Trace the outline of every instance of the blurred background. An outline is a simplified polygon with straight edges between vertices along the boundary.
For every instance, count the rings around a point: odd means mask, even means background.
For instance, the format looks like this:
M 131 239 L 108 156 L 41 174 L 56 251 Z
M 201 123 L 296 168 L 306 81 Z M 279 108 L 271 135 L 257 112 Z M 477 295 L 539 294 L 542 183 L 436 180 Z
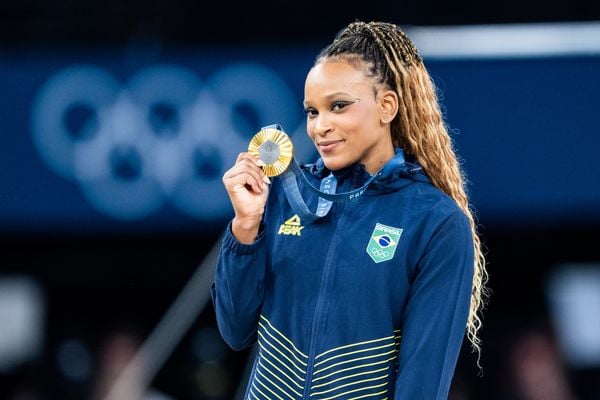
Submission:
M 208 291 L 214 265 L 214 247 L 232 214 L 220 178 L 254 133 L 266 124 L 281 123 L 295 142 L 299 161 L 310 162 L 316 155 L 305 137 L 302 105 L 304 78 L 317 52 L 346 24 L 356 19 L 396 22 L 414 39 L 437 86 L 446 117 L 469 180 L 469 188 L 488 255 L 492 296 L 484 316 L 482 377 L 467 344 L 462 350 L 452 387 L 452 399 L 600 399 L 600 125 L 600 2 L 590 0 L 474 2 L 469 0 L 404 2 L 247 2 L 72 0 L 1 0 L 0 5 L 0 399 L 20 400 L 132 398 L 135 392 L 117 391 L 124 370 L 147 399 L 238 399 L 245 386 L 246 369 L 253 350 L 233 352 L 220 340 Z

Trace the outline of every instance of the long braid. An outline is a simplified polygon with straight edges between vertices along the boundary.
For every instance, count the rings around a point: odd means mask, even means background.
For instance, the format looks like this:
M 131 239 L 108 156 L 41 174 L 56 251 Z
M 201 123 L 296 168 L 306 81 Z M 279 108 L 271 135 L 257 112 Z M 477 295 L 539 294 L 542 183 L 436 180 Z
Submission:
M 413 42 L 394 24 L 375 22 L 366 23 L 358 21 L 351 24 L 326 48 L 317 56 L 317 63 L 333 58 L 343 59 L 356 67 L 366 68 L 367 75 L 395 90 L 399 98 L 399 111 L 391 126 L 392 137 L 396 145 L 402 147 L 406 153 L 415 157 L 429 177 L 434 185 L 453 198 L 469 220 L 473 237 L 474 251 L 474 273 L 470 309 L 467 326 L 467 334 L 473 349 L 478 355 L 478 365 L 481 352 L 481 343 L 478 333 L 482 325 L 480 313 L 488 296 L 486 287 L 487 277 L 485 256 L 467 193 L 465 179 L 455 152 L 453 144 L 443 120 L 434 85 Z

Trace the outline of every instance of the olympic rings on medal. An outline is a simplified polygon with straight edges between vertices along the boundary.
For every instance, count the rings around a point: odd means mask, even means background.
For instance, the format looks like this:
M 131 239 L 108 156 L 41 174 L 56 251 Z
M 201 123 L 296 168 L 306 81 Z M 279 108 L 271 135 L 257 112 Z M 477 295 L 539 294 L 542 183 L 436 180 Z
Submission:
M 234 162 L 238 153 L 246 149 L 248 140 L 258 127 L 273 123 L 273 118 L 286 126 L 299 126 L 290 134 L 305 136 L 300 103 L 287 84 L 273 71 L 259 64 L 241 63 L 226 66 L 215 72 L 207 82 L 202 82 L 194 72 L 181 66 L 170 64 L 154 65 L 138 71 L 124 85 L 104 69 L 88 65 L 75 65 L 62 69 L 48 79 L 38 92 L 32 108 L 31 123 L 33 142 L 42 160 L 54 173 L 79 185 L 84 195 L 95 209 L 114 218 L 128 220 L 144 218 L 157 211 L 168 201 L 185 214 L 201 220 L 217 220 L 229 216 L 231 209 L 220 177 Z M 299 141 L 298 151 L 306 154 L 315 150 Z

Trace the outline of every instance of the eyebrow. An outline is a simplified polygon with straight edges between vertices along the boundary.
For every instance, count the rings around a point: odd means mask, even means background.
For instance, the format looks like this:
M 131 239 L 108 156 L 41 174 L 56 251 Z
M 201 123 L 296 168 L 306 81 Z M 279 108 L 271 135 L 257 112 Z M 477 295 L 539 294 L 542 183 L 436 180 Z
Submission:
M 338 96 L 348 96 L 352 98 L 353 100 L 357 98 L 356 97 L 348 93 L 344 92 L 334 92 L 336 93 L 332 93 L 325 96 L 326 99 L 329 100 Z M 304 101 L 303 100 L 303 104 L 305 107 L 311 103 Z

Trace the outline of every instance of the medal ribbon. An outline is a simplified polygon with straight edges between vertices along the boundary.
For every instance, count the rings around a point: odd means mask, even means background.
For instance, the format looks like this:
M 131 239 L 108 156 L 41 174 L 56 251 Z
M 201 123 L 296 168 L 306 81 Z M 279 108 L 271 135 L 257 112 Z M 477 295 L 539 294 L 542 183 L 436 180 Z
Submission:
M 304 223 L 309 223 L 314 221 L 327 215 L 332 206 L 333 202 L 340 202 L 351 201 L 357 199 L 364 193 L 371 182 L 375 179 L 383 175 L 387 175 L 390 171 L 405 163 L 404 155 L 402 149 L 396 148 L 396 154 L 391 160 L 386 163 L 382 169 L 372 176 L 360 187 L 348 192 L 336 193 L 337 183 L 335 176 L 331 173 L 321 181 L 320 188 L 313 186 L 304 173 L 294 158 L 288 168 L 280 175 L 286 197 L 292 208 Z M 302 196 L 298 184 L 298 176 L 301 176 L 308 188 L 319 196 L 316 212 L 312 212 L 307 205 Z M 283 131 L 280 125 L 274 124 L 261 129 L 275 129 Z

